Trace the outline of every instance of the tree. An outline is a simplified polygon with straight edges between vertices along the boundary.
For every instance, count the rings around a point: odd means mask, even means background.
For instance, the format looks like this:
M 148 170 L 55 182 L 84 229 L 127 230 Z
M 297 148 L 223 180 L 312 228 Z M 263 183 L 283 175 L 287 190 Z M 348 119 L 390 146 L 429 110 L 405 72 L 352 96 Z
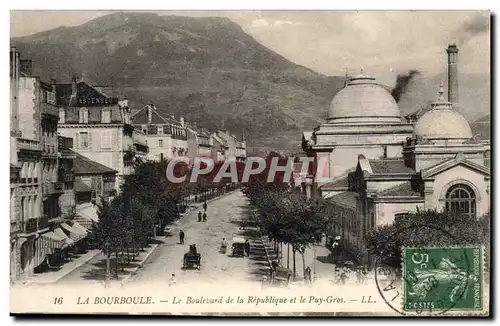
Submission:
M 445 212 L 438 212 L 434 210 L 427 210 L 409 214 L 404 217 L 398 217 L 392 225 L 383 225 L 368 233 L 366 238 L 367 248 L 370 254 L 377 258 L 378 262 L 391 267 L 400 272 L 401 264 L 401 249 L 403 246 L 414 247 L 437 246 L 441 247 L 467 245 L 485 245 L 489 244 L 489 215 L 479 218 L 474 217 L 462 214 L 457 214 Z

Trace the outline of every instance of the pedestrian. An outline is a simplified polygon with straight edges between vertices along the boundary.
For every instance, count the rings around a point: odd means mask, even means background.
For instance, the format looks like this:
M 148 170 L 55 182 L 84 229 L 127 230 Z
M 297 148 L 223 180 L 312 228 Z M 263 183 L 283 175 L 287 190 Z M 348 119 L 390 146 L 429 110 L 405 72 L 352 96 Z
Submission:
M 207 215 L 205 211 L 202 216 L 203 218 L 203 222 L 206 222 L 207 220 Z
M 202 220 L 202 213 L 203 212 L 199 211 L 198 216 L 198 222 L 201 222 Z
M 245 240 L 244 246 L 246 254 L 248 255 L 246 256 L 250 256 L 250 244 L 248 240 L 249 239 Z
M 207 210 L 207 206 L 208 208 L 206 200 L 203 205 L 203 208 L 206 213 Z
M 308 265 L 305 270 L 304 276 L 305 282 L 305 283 L 310 285 L 311 283 L 312 285 L 311 269 Z
M 185 236 L 184 232 L 181 230 L 180 229 L 179 236 L 180 244 L 184 244 L 184 240 Z
M 176 284 L 176 277 L 175 273 L 172 273 L 169 283 L 169 286 L 171 286 L 175 284 Z

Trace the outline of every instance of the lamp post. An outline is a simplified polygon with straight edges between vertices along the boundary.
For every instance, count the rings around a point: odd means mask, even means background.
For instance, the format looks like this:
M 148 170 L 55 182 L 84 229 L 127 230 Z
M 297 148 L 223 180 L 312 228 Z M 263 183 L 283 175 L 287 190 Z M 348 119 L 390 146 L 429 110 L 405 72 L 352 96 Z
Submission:
M 105 245 L 106 263 L 106 273 L 105 286 L 106 288 L 109 287 L 110 277 L 110 258 L 109 249 L 110 245 L 108 241 L 106 241 Z

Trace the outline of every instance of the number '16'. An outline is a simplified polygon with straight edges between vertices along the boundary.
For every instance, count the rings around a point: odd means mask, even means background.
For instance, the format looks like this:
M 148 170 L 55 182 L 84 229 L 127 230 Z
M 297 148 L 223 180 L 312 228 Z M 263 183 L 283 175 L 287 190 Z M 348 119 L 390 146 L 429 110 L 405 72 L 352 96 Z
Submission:
M 55 297 L 54 300 L 54 304 L 61 305 L 63 302 L 63 297 Z

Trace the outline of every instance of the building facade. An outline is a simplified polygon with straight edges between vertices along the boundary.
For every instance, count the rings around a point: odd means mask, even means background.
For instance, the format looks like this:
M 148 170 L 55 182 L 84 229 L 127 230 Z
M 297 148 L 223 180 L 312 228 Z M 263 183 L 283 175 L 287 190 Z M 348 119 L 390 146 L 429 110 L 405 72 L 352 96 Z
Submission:
M 10 71 L 11 93 L 11 154 L 11 178 L 13 182 L 11 188 L 11 264 L 11 280 L 23 279 L 32 275 L 37 262 L 35 260 L 36 240 L 38 233 L 39 220 L 43 217 L 42 206 L 42 139 L 40 96 L 40 79 L 31 75 L 30 67 L 31 62 L 27 60 L 21 60 L 19 52 L 14 47 L 10 53 L 11 58 Z
M 173 116 L 167 117 L 160 114 L 154 104 L 150 103 L 133 114 L 132 118 L 135 129 L 144 133 L 149 151 L 147 158 L 154 161 L 177 159 L 187 160 L 188 154 L 188 137 L 183 118 L 178 121 Z
M 138 148 L 141 155 L 145 153 L 144 144 L 140 144 L 140 137 L 134 137 L 134 129 L 131 123 L 130 111 L 126 97 L 120 102 L 118 98 L 106 94 L 98 87 L 94 87 L 83 80 L 73 79 L 72 83 L 57 83 L 56 88 L 56 103 L 59 109 L 59 131 L 62 136 L 73 138 L 73 150 L 78 153 L 88 158 L 112 169 L 118 171 L 115 189 L 118 193 L 125 177 L 133 172 L 133 164 Z
M 357 246 L 368 256 L 364 242 L 365 234 L 377 226 L 393 223 L 396 218 L 418 210 L 429 210 L 445 211 L 479 217 L 490 211 L 490 145 L 474 137 L 468 122 L 454 108 L 452 101 L 458 101 L 457 80 L 449 80 L 448 101 L 444 97 L 445 92 L 441 82 L 437 99 L 427 108 L 406 117 L 406 123 L 401 122 L 399 109 L 394 100 L 384 88 L 376 84 L 374 79 L 363 74 L 351 79 L 343 89 L 333 98 L 328 121 L 309 133 L 305 133 L 302 140 L 303 148 L 307 155 L 316 159 L 315 164 L 308 172 L 305 189 L 309 194 L 325 196 L 332 205 L 332 213 L 340 217 L 341 223 L 332 227 L 329 233 Z M 448 51 L 449 71 L 448 78 L 457 78 L 457 48 L 452 46 L 453 51 Z M 320 181 L 320 175 L 328 177 L 326 182 Z M 326 162 L 324 167 L 319 166 L 321 158 Z
M 224 152 L 223 156 L 227 159 L 233 159 L 239 161 L 244 161 L 246 158 L 246 141 L 244 131 L 242 132 L 242 136 L 240 140 L 233 134 L 232 134 L 227 130 L 218 130 L 212 135 L 224 141 L 217 141 L 222 144 L 223 144 Z
M 189 162 L 193 163 L 196 157 L 212 157 L 212 146 L 213 142 L 208 131 L 195 128 L 197 127 L 195 126 L 186 127 L 187 133 L 188 156 Z

